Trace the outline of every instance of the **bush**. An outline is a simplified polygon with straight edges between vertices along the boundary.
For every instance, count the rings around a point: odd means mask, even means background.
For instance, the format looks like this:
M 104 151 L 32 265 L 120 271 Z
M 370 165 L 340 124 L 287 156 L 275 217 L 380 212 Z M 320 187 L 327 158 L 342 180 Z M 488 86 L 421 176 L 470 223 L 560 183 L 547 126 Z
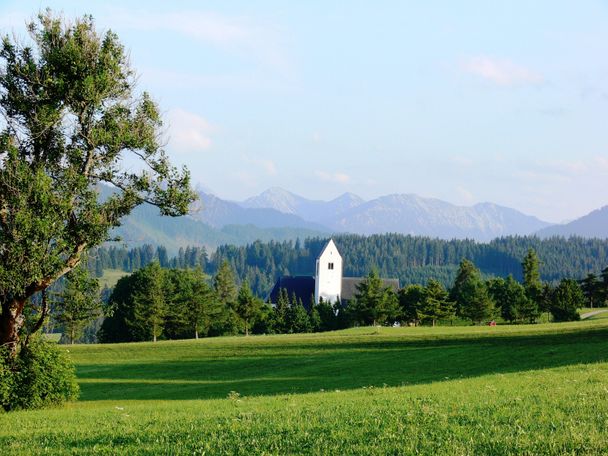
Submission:
M 0 360 L 0 399 L 2 407 L 6 410 L 42 408 L 48 406 L 64 404 L 64 402 L 77 399 L 79 392 L 74 367 L 71 361 L 57 345 L 40 339 L 35 339 L 26 347 L 21 350 L 15 360 L 11 360 L 3 353 Z

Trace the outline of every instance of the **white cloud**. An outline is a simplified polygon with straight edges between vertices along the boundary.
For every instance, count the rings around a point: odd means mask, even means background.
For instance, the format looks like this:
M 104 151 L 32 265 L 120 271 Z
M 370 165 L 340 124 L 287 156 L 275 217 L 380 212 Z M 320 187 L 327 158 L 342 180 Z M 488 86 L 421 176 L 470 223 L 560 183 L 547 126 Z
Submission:
M 495 84 L 501 86 L 538 85 L 544 83 L 544 77 L 539 73 L 525 67 L 519 65 L 507 59 L 498 59 L 485 56 L 477 56 L 469 59 L 462 63 L 462 68 L 467 72 L 482 78 Z
M 266 64 L 282 70 L 287 70 L 289 66 L 287 57 L 281 46 L 281 34 L 278 29 L 271 24 L 260 24 L 250 18 L 241 16 L 228 16 L 212 12 L 184 11 L 165 13 L 117 10 L 109 18 L 113 24 L 136 30 L 151 31 L 167 31 L 238 53 L 246 57 L 253 57 Z
M 244 160 L 245 162 L 256 166 L 262 169 L 267 175 L 272 176 L 277 175 L 277 169 L 276 165 L 273 160 L 262 158 L 253 158 L 245 155 Z
M 180 152 L 198 152 L 208 149 L 211 145 L 210 133 L 214 130 L 207 120 L 196 114 L 178 108 L 168 111 L 167 118 L 169 137 L 169 146 L 174 150 Z
M 319 179 L 328 182 L 332 182 L 337 183 L 344 184 L 350 181 L 350 176 L 344 173 L 338 172 L 332 173 L 324 171 L 318 170 L 314 173 Z

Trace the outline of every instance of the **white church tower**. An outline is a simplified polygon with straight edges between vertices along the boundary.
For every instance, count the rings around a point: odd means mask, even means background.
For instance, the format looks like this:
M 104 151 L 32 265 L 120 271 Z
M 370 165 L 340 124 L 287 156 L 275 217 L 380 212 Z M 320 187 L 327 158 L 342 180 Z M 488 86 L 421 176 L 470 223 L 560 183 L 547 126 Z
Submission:
M 342 259 L 334 242 L 331 238 L 325 246 L 316 261 L 315 288 L 315 302 L 318 304 L 321 297 L 326 302 L 334 302 L 341 298 L 342 288 Z

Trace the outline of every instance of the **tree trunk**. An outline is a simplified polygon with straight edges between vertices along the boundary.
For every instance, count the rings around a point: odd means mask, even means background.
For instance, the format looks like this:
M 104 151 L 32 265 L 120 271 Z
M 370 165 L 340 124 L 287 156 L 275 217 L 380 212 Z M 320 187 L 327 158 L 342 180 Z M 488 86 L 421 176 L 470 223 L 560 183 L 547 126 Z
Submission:
M 199 334 L 197 329 L 195 329 L 195 339 L 198 340 L 199 338 Z
M 155 333 L 153 336 L 153 342 L 157 342 L 157 337 Z
M 249 335 L 248 330 L 248 326 L 246 322 L 245 325 L 245 336 L 248 336 Z
M 2 314 L 0 314 L 0 346 L 8 346 L 11 356 L 15 356 L 17 352 L 17 347 L 19 340 L 19 333 L 24 323 L 23 309 L 28 298 L 15 298 L 3 304 L 2 309 Z

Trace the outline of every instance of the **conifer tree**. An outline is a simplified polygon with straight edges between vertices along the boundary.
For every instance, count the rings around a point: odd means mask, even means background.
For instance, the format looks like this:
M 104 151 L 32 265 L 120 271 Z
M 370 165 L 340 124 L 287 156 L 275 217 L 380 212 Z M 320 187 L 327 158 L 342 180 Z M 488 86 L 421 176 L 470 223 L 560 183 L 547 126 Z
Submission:
M 163 331 L 165 320 L 169 309 L 166 301 L 165 294 L 164 272 L 156 260 L 141 270 L 143 273 L 142 277 L 144 285 L 134 297 L 133 320 L 129 323 L 133 326 L 137 327 L 143 332 L 150 333 L 155 343 Z
M 470 294 L 471 290 L 475 289 L 475 284 L 481 281 L 481 277 L 480 272 L 470 260 L 463 259 L 460 264 L 454 283 L 449 294 L 449 300 L 455 303 L 457 315 L 464 316 L 464 308 L 469 304 Z
M 485 283 L 480 280 L 472 280 L 467 282 L 462 289 L 463 293 L 462 295 L 465 299 L 465 305 L 461 309 L 461 315 L 475 323 L 479 324 L 486 320 L 493 318 L 495 310 L 495 304 L 489 293 Z
M 356 286 L 355 300 L 354 305 L 352 310 L 357 319 L 364 324 L 373 325 L 382 324 L 388 319 L 394 319 L 398 318 L 399 310 L 396 296 L 389 288 L 384 286 L 382 280 L 377 272 L 374 268 L 365 279 Z
M 288 325 L 288 315 L 290 304 L 290 302 L 287 290 L 282 287 L 279 291 L 278 299 L 273 311 L 273 331 L 276 333 L 286 333 Z
M 90 277 L 85 267 L 78 267 L 69 272 L 65 277 L 65 283 L 64 290 L 58 294 L 59 299 L 55 301 L 53 317 L 56 321 L 63 325 L 67 337 L 70 344 L 74 344 L 77 339 L 82 335 L 82 332 L 86 326 L 101 314 L 101 305 L 98 280 Z
M 555 321 L 559 322 L 566 321 L 573 321 L 580 320 L 578 309 L 584 306 L 585 298 L 580 286 L 574 279 L 562 279 L 557 287 L 553 291 L 551 297 L 551 304 L 550 311 Z
M 430 279 L 427 284 L 424 290 L 424 296 L 421 308 L 421 313 L 426 319 L 430 319 L 433 327 L 438 319 L 449 318 L 454 315 L 454 305 L 448 298 L 448 293 L 440 282 L 434 279 Z
M 260 311 L 262 303 L 259 298 L 254 296 L 247 280 L 245 280 L 242 284 L 238 293 L 237 302 L 237 313 L 244 325 L 245 335 L 249 336 L 249 331 Z
M 182 291 L 182 296 L 185 306 L 185 319 L 194 331 L 195 339 L 198 339 L 201 333 L 206 333 L 213 321 L 220 318 L 223 310 L 219 302 L 213 289 L 207 284 L 205 276 L 200 269 L 195 269 L 182 272 L 187 278 L 187 283 Z
M 539 310 L 547 310 L 542 308 L 543 301 L 542 294 L 543 286 L 540 277 L 538 257 L 534 249 L 529 249 L 522 262 L 523 276 L 523 285 L 525 289 L 527 297 L 531 301 L 530 306 L 531 311 L 535 304 Z M 534 311 L 532 312 L 528 312 L 529 314 L 538 313 L 538 311 Z
M 403 321 L 416 325 L 424 318 L 423 305 L 425 298 L 425 289 L 422 285 L 416 284 L 412 284 L 400 289 L 398 293 L 399 304 L 401 309 L 401 314 Z
M 240 330 L 240 320 L 237 311 L 237 299 L 238 291 L 233 270 L 227 260 L 224 260 L 221 265 L 214 279 L 214 289 L 218 300 L 224 306 L 226 318 L 226 325 L 230 333 L 238 333 Z

